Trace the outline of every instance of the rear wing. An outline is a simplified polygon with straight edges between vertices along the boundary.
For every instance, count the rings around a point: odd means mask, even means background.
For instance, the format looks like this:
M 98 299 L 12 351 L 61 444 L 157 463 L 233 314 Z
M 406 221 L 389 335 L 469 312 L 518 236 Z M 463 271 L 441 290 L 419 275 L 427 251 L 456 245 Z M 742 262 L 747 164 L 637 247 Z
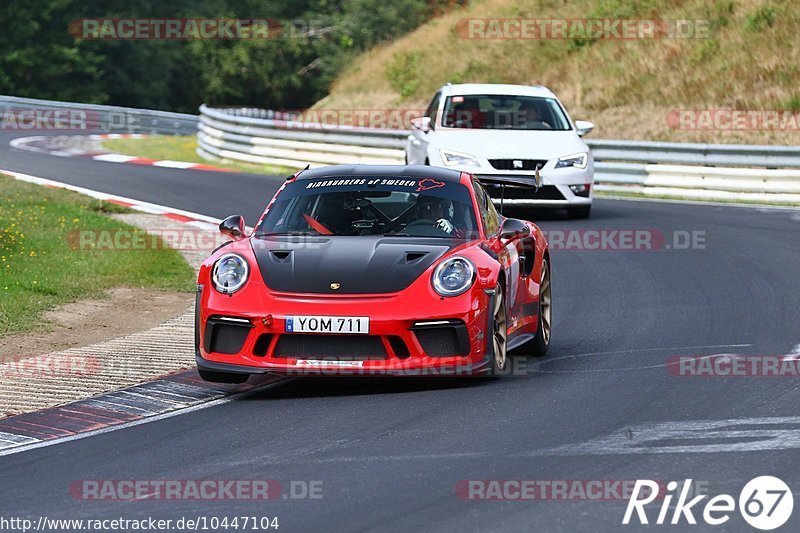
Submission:
M 538 167 L 535 171 L 534 175 L 501 175 L 497 174 L 491 175 L 476 175 L 478 181 L 484 184 L 499 185 L 506 185 L 522 187 L 527 187 L 534 188 L 536 192 L 542 187 L 542 177 Z

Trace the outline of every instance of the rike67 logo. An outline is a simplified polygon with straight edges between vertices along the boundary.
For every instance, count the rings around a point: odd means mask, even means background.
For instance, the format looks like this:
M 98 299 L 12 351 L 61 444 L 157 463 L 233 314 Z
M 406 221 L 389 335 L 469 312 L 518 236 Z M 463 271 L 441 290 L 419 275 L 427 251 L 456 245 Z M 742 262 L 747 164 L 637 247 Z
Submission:
M 790 518 L 793 508 L 793 495 L 788 485 L 780 479 L 772 476 L 760 476 L 749 481 L 740 492 L 738 499 L 738 510 L 744 520 L 751 526 L 760 530 L 773 530 L 785 524 Z M 667 494 L 663 497 L 657 517 L 654 523 L 658 525 L 668 524 L 697 524 L 696 512 L 706 524 L 719 527 L 729 521 L 737 506 L 737 502 L 732 495 L 722 494 L 712 497 L 702 506 L 701 502 L 709 495 L 698 495 L 689 500 L 689 491 L 692 486 L 692 480 L 688 479 L 682 484 L 679 496 L 675 490 L 680 486 L 675 480 L 667 484 Z M 639 524 L 647 525 L 653 516 L 648 517 L 645 507 L 656 500 L 659 495 L 659 483 L 653 480 L 637 480 L 627 506 L 622 523 L 626 525 L 630 524 L 634 514 Z M 674 496 L 678 496 L 674 508 L 670 510 Z

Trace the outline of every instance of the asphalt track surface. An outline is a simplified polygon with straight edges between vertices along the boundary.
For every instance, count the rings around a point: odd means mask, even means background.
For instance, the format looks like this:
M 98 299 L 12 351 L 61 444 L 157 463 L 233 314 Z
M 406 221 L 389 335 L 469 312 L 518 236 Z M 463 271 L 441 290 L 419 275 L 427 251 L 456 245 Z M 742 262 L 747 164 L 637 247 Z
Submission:
M 621 524 L 627 501 L 465 501 L 455 494 L 460 480 L 515 479 L 558 480 L 698 480 L 710 494 L 731 493 L 735 499 L 746 482 L 759 475 L 776 475 L 800 492 L 800 430 L 798 378 L 692 378 L 671 376 L 664 367 L 670 355 L 793 354 L 800 340 L 800 211 L 597 200 L 590 220 L 568 220 L 557 214 L 538 213 L 534 219 L 549 230 L 614 229 L 656 230 L 669 237 L 676 231 L 705 232 L 705 249 L 552 251 L 554 294 L 554 335 L 549 355 L 541 360 L 518 358 L 525 371 L 494 381 L 439 379 L 300 379 L 180 416 L 0 458 L 0 491 L 4 516 L 64 518 L 278 516 L 281 531 L 389 530 L 394 531 L 610 531 L 639 529 Z M 8 148 L 9 134 L 0 134 L 0 167 L 216 217 L 238 212 L 253 223 L 283 178 L 132 166 L 24 152 Z M 71 482 L 83 479 L 261 479 L 322 481 L 322 499 L 271 501 L 78 501 L 67 492 Z M 723 527 L 679 525 L 682 530 L 753 531 L 735 511 Z M 799 530 L 800 512 L 797 508 L 784 530 Z M 659 504 L 648 506 L 650 521 L 655 520 Z M 713 431 L 706 421 L 726 421 Z

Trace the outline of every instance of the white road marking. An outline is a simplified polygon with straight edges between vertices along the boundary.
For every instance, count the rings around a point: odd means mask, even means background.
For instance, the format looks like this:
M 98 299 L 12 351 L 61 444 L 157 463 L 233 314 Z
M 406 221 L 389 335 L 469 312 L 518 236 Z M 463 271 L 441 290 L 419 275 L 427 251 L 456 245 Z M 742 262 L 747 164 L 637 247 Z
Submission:
M 729 344 L 707 345 L 683 346 L 678 347 L 640 348 L 626 350 L 622 350 L 598 352 L 589 352 L 567 355 L 552 359 L 549 359 L 549 361 L 597 355 L 626 354 L 630 354 L 643 352 L 664 351 L 693 350 L 699 349 L 722 348 L 749 347 L 754 345 L 749 343 L 747 344 Z
M 616 433 L 579 443 L 569 444 L 531 452 L 530 456 L 611 455 L 673 453 L 722 453 L 780 450 L 800 448 L 800 416 L 787 417 L 774 417 L 713 420 L 655 422 L 625 428 Z
M 39 442 L 39 439 L 31 437 L 3 432 L 0 432 L 0 448 L 8 446 L 17 446 L 22 444 L 26 444 Z
M 34 143 L 43 141 L 47 139 L 47 137 L 39 136 L 34 136 L 30 137 L 24 137 L 12 139 L 8 144 L 13 148 L 23 150 L 32 151 L 40 153 L 49 153 L 49 150 L 39 147 L 30 145 L 30 143 Z
M 189 169 L 199 164 L 179 161 L 167 160 L 153 162 L 152 166 L 168 168 Z
M 535 372 L 539 373 L 550 374 L 595 373 L 629 371 L 664 368 L 670 364 L 669 360 L 664 362 L 650 365 L 632 366 L 618 366 L 607 368 L 590 368 L 570 370 L 545 370 L 535 366 Z M 719 358 L 728 359 L 738 355 L 725 353 L 723 354 L 712 354 L 697 356 L 697 359 Z M 550 363 L 550 361 L 543 361 L 538 364 L 544 366 Z
M 638 349 L 572 354 L 536 362 L 530 367 L 539 373 L 562 373 L 566 374 L 571 373 L 608 372 L 639 370 L 664 367 L 668 364 L 668 360 L 658 364 L 629 367 L 621 367 L 594 369 L 556 370 L 545 370 L 544 367 L 549 366 L 554 363 L 559 361 L 577 358 L 604 355 L 618 355 L 633 354 L 645 352 L 656 352 L 660 351 L 673 352 L 718 348 L 740 348 L 754 346 L 751 344 L 729 344 L 725 345 L 708 345 L 692 346 Z M 731 354 L 711 354 L 699 356 L 703 358 L 712 357 Z
M 137 159 L 137 157 L 133 156 L 126 155 L 113 153 L 104 154 L 93 156 L 92 159 L 98 161 L 118 163 L 122 163 Z
M 5 170 L 0 169 L 0 173 L 2 173 L 19 180 L 42 185 L 47 185 L 74 191 L 95 198 L 102 200 L 114 200 L 128 204 L 132 204 L 130 209 L 157 214 L 172 213 L 195 219 L 217 225 L 221 222 L 221 219 L 198 213 L 191 212 L 121 196 L 101 192 L 57 181 L 25 174 L 13 171 Z
M 455 452 L 381 455 L 363 455 L 333 456 L 333 449 L 326 450 L 328 457 L 317 457 L 305 452 L 296 458 L 304 464 L 313 463 L 348 463 L 462 459 L 472 461 L 488 458 L 501 459 L 529 459 L 534 457 L 674 453 L 730 453 L 776 451 L 800 448 L 800 417 L 765 417 L 739 419 L 653 422 L 625 428 L 613 434 L 579 443 L 515 453 L 479 452 Z M 296 456 L 281 455 L 281 460 L 291 462 Z M 727 440 L 732 442 L 708 443 L 708 439 Z M 344 451 L 348 446 L 339 447 Z

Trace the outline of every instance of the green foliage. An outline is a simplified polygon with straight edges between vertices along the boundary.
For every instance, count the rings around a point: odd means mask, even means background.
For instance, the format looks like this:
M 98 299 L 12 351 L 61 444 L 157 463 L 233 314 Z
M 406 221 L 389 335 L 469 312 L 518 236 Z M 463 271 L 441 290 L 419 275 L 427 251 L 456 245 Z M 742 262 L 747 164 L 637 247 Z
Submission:
M 714 5 L 714 8 L 712 14 L 712 22 L 717 28 L 728 26 L 735 12 L 735 5 L 733 0 L 717 0 Z
M 67 31 L 68 22 L 77 17 L 72 0 L 6 0 L 0 4 L 0 17 L 4 27 L 0 34 L 0 94 L 14 94 L 42 98 L 56 98 L 96 102 L 103 102 L 108 96 L 98 82 L 101 77 L 102 57 L 85 44 L 77 42 Z
M 1 0 L 0 17 L 7 27 L 0 35 L 0 94 L 195 112 L 200 104 L 249 105 L 277 108 L 305 108 L 324 96 L 338 73 L 359 52 L 410 31 L 453 4 L 446 0 L 176 0 L 166 3 L 153 0 L 105 0 L 93 3 L 80 0 Z M 83 40 L 70 34 L 70 23 L 82 18 L 137 18 L 256 18 L 280 20 L 282 31 L 278 37 L 261 40 L 195 40 L 191 41 Z
M 719 41 L 714 37 L 702 40 L 694 44 L 694 48 L 691 54 L 690 59 L 692 63 L 703 63 L 709 61 L 715 56 L 720 53 L 721 46 Z
M 789 111 L 796 113 L 800 112 L 800 93 L 793 93 L 791 97 L 787 101 L 783 103 L 783 108 Z
M 745 29 L 749 31 L 760 32 L 769 27 L 772 27 L 775 22 L 777 13 L 775 7 L 770 5 L 766 5 L 757 9 L 752 13 L 748 14 L 745 23 Z
M 416 51 L 407 53 L 398 53 L 394 55 L 392 61 L 387 65 L 386 74 L 391 86 L 404 98 L 413 95 L 420 83 L 420 74 L 418 66 L 421 53 Z
M 455 84 L 462 83 L 484 83 L 485 73 L 487 71 L 486 64 L 477 60 L 470 59 L 464 69 L 457 73 L 451 78 L 451 82 Z

